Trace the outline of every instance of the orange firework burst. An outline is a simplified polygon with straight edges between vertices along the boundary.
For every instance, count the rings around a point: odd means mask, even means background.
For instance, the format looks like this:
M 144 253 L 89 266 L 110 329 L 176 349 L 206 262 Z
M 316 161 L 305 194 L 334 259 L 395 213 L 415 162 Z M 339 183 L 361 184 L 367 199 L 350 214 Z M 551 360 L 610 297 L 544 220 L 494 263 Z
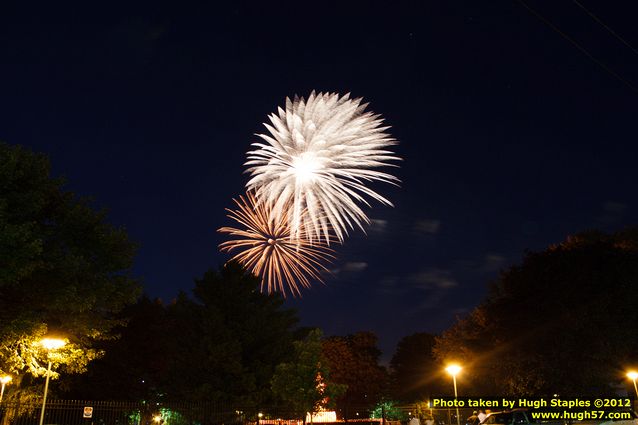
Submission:
M 228 216 L 243 226 L 243 229 L 222 226 L 218 231 L 237 238 L 224 242 L 219 246 L 222 251 L 230 252 L 236 249 L 242 250 L 230 260 L 235 260 L 262 279 L 261 288 L 269 293 L 279 291 L 286 297 L 286 285 L 293 296 L 300 295 L 300 287 L 310 287 L 311 280 L 322 281 L 320 273 L 329 271 L 324 265 L 333 258 L 332 251 L 324 242 L 315 240 L 311 242 L 304 232 L 293 238 L 287 214 L 282 214 L 277 218 L 271 212 L 271 207 L 264 203 L 259 203 L 252 192 L 248 192 L 246 196 L 233 199 L 239 210 L 226 209 Z

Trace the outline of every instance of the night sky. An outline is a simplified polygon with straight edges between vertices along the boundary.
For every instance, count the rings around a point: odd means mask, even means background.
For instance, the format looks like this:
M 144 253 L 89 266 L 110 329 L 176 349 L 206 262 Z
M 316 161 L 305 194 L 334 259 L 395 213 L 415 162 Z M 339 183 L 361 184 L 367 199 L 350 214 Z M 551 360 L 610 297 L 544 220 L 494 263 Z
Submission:
M 288 303 L 299 310 L 303 325 L 319 325 L 328 335 L 367 330 L 377 332 L 386 361 L 401 337 L 419 331 L 440 332 L 480 302 L 500 270 L 518 262 L 526 249 L 538 250 L 564 239 L 568 234 L 592 228 L 613 231 L 638 222 L 636 125 L 638 116 L 638 52 L 620 42 L 573 1 L 437 1 L 371 3 L 296 2 L 230 2 L 193 5 L 177 2 L 116 7 L 109 2 L 86 2 L 84 6 L 18 9 L 4 1 L 0 8 L 0 140 L 48 154 L 55 175 L 64 175 L 72 192 L 93 197 L 96 206 L 108 208 L 110 222 L 123 227 L 140 246 L 134 269 L 149 295 L 168 302 L 181 290 L 190 291 L 194 279 L 229 258 L 216 249 L 224 238 L 215 229 L 232 224 L 223 211 L 245 190 L 244 156 L 269 113 L 284 103 L 285 96 L 307 96 L 312 90 L 351 93 L 370 102 L 370 109 L 384 116 L 399 144 L 395 150 L 404 160 L 397 172 L 402 187 L 373 186 L 396 204 L 394 209 L 376 204 L 368 210 L 372 223 L 366 235 L 356 230 L 339 250 L 339 260 L 332 265 L 334 276 Z M 583 5 L 631 45 L 638 46 L 635 2 L 580 0 Z M 527 9 L 526 4 L 584 48 L 597 63 Z

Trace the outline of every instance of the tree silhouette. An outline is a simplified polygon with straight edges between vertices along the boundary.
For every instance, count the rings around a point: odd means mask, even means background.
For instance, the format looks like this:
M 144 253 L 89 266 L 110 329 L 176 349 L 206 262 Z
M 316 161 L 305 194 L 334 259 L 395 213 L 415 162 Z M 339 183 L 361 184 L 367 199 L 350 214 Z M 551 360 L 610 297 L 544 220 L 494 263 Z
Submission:
M 407 403 L 428 400 L 431 395 L 447 394 L 447 388 L 442 389 L 441 375 L 442 365 L 434 357 L 433 350 L 435 343 L 435 336 L 427 333 L 417 333 L 403 337 L 399 342 L 390 363 L 391 369 L 391 382 L 392 398 Z M 445 381 L 446 385 L 449 379 Z
M 632 228 L 609 235 L 594 231 L 581 233 L 543 251 L 527 253 L 522 264 L 506 270 L 493 285 L 486 299 L 466 318 L 460 321 L 437 340 L 435 352 L 439 359 L 458 359 L 466 365 L 464 375 L 474 383 L 470 391 L 479 393 L 536 394 L 587 395 L 610 393 L 623 377 L 623 369 L 638 357 L 638 341 L 633 334 L 638 322 L 638 290 L 638 229 Z
M 46 334 L 54 333 L 69 340 L 65 358 L 59 353 L 55 362 L 67 372 L 83 371 L 88 361 L 96 357 L 98 353 L 90 349 L 96 341 L 113 337 L 113 328 L 121 323 L 114 315 L 127 304 L 134 302 L 139 293 L 139 287 L 130 274 L 135 247 L 129 240 L 124 230 L 116 228 L 106 222 L 106 213 L 92 209 L 89 201 L 64 190 L 62 180 L 51 178 L 49 162 L 45 156 L 33 153 L 23 148 L 0 143 L 0 367 L 3 372 L 24 376 L 25 372 L 41 376 L 43 368 L 32 365 L 47 362 L 34 351 L 34 342 Z
M 356 410 L 363 410 L 371 408 L 379 401 L 388 384 L 388 378 L 385 368 L 379 365 L 380 351 L 377 346 L 377 337 L 371 332 L 359 332 L 348 336 L 333 336 L 325 339 L 323 343 L 323 354 L 327 361 L 330 368 L 332 380 L 337 383 L 345 385 L 347 389 L 343 395 L 337 399 L 337 408 L 344 417 L 352 417 Z

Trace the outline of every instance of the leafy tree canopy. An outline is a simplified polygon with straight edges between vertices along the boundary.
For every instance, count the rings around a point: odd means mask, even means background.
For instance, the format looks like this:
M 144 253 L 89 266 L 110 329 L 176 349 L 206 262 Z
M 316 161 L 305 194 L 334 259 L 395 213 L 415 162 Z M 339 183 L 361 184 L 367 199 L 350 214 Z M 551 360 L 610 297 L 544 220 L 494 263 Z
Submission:
M 111 329 L 119 323 L 114 314 L 137 297 L 140 288 L 129 274 L 136 246 L 129 241 L 125 231 L 106 223 L 104 211 L 94 211 L 87 199 L 80 198 L 63 189 L 63 180 L 50 177 L 50 166 L 46 157 L 21 148 L 0 143 L 0 368 L 3 373 L 40 375 L 47 360 L 35 345 L 43 335 L 54 333 L 67 338 L 70 343 L 65 347 L 68 357 L 61 356 L 59 351 L 55 363 L 66 366 L 66 372 L 83 371 L 87 363 L 99 353 L 88 349 L 95 340 L 112 337 Z
M 218 270 L 210 270 L 195 282 L 194 298 L 182 293 L 168 305 L 144 297 L 124 312 L 129 319 L 128 325 L 121 329 L 121 339 L 104 343 L 105 356 L 91 365 L 88 374 L 68 383 L 69 397 L 80 398 L 87 395 L 95 399 L 127 398 L 134 400 L 173 401 L 210 401 L 230 403 L 247 411 L 274 404 L 271 389 L 271 380 L 277 365 L 293 358 L 293 342 L 297 319 L 295 311 L 283 308 L 283 300 L 279 294 L 267 295 L 259 291 L 260 280 L 234 263 L 230 263 Z
M 462 379 L 469 383 L 464 393 L 496 393 L 517 395 L 528 394 L 594 395 L 612 391 L 612 387 L 623 379 L 623 370 L 638 358 L 638 338 L 634 335 L 638 322 L 638 290 L 638 229 L 632 228 L 609 235 L 594 231 L 581 233 L 543 251 L 528 253 L 521 264 L 504 272 L 491 288 L 487 297 L 468 317 L 460 321 L 438 339 L 434 351 L 439 360 L 460 360 L 465 366 Z
M 385 368 L 379 365 L 379 360 L 381 353 L 377 346 L 377 337 L 371 332 L 360 332 L 347 336 L 333 336 L 325 339 L 323 343 L 323 354 L 330 368 L 332 380 L 347 387 L 347 391 L 337 400 L 337 406 L 342 415 L 350 415 L 352 409 L 362 409 L 372 407 L 382 396 L 387 385 L 388 379 Z
M 408 421 L 408 415 L 403 409 L 399 408 L 396 401 L 383 401 L 376 404 L 372 410 L 370 416 L 371 418 L 380 419 L 390 420 L 395 421 Z
M 326 408 L 333 404 L 335 399 L 345 391 L 345 386 L 334 383 L 331 379 L 330 370 L 322 353 L 322 332 L 317 329 L 309 333 L 305 340 L 294 342 L 294 358 L 290 361 L 278 365 L 271 381 L 273 394 L 286 403 L 294 414 L 305 419 L 307 413 L 317 412 L 321 408 Z
M 405 403 L 410 403 L 429 399 L 431 395 L 440 395 L 448 392 L 442 390 L 443 385 L 441 373 L 442 367 L 439 361 L 434 358 L 433 351 L 435 343 L 435 336 L 427 333 L 417 333 L 403 337 L 399 342 L 390 363 L 391 369 L 391 385 L 393 397 Z M 445 377 L 445 384 L 449 384 L 449 377 Z

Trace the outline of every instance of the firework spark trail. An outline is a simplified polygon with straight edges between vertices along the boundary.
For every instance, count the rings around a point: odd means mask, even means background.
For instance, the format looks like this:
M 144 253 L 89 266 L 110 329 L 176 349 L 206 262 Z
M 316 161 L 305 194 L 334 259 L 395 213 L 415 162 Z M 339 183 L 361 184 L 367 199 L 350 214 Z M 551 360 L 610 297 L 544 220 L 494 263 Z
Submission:
M 291 229 L 288 223 L 288 214 L 283 214 L 276 219 L 272 214 L 271 208 L 263 203 L 258 203 L 253 193 L 249 191 L 245 197 L 241 196 L 233 200 L 239 209 L 226 209 L 229 217 L 245 228 L 222 227 L 218 231 L 236 237 L 219 245 L 220 249 L 227 252 L 241 250 L 230 260 L 236 260 L 250 271 L 262 279 L 261 290 L 270 293 L 278 290 L 286 297 L 286 286 L 294 296 L 301 295 L 299 285 L 310 288 L 310 279 L 322 282 L 321 273 L 329 271 L 324 265 L 334 258 L 333 251 L 323 242 L 310 242 L 302 231 L 299 239 L 291 238 Z
M 350 99 L 348 94 L 341 97 L 335 93 L 317 93 L 313 91 L 307 101 L 302 98 L 286 99 L 286 111 L 278 107 L 278 115 L 273 114 L 269 116 L 272 125 L 264 124 L 270 134 L 258 134 L 266 143 L 253 143 L 257 149 L 248 152 L 247 171 L 251 176 L 246 188 L 254 190 L 260 203 L 268 204 L 274 217 L 280 221 L 285 214 L 291 229 L 291 239 L 303 240 L 302 235 L 312 243 L 315 238 L 330 244 L 332 230 L 340 242 L 355 225 L 363 229 L 363 223 L 369 223 L 369 219 L 357 203 L 368 205 L 365 195 L 391 207 L 391 202 L 364 184 L 375 180 L 398 185 L 399 181 L 395 176 L 373 169 L 378 167 L 396 166 L 389 161 L 401 160 L 388 148 L 398 142 L 385 132 L 389 127 L 381 126 L 383 119 L 378 115 L 364 111 L 368 104 L 361 104 L 362 98 Z

